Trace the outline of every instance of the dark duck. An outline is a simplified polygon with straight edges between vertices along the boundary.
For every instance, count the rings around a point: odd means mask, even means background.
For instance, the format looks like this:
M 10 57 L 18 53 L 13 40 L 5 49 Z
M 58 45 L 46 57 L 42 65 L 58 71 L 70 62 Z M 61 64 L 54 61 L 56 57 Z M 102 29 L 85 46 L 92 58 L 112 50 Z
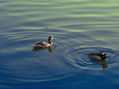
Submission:
M 88 54 L 88 58 L 89 57 L 91 61 L 94 61 L 101 64 L 103 69 L 107 68 L 107 60 L 106 62 L 107 54 L 104 52 L 100 52 L 102 53 L 94 54 Z
M 104 60 L 107 58 L 107 54 L 104 52 L 100 52 L 102 53 L 92 54 L 88 54 L 88 57 L 92 58 L 91 59 Z

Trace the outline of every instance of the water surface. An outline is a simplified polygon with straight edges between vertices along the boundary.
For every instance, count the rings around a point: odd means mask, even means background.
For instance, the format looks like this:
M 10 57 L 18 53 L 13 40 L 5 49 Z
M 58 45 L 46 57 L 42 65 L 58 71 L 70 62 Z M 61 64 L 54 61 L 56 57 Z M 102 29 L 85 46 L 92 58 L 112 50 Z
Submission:
M 21 1 L 15 0 L 0 0 L 0 61 L 0 89 L 80 89 L 117 89 L 119 86 L 119 73 L 118 71 L 119 67 L 118 62 L 119 64 L 119 58 L 118 60 L 119 54 L 119 29 L 118 31 L 119 25 L 119 0 L 75 0 L 19 0 Z M 33 50 L 32 44 L 37 41 L 47 41 L 48 35 L 53 35 L 56 39 L 53 43 L 52 50 L 47 48 L 43 50 Z M 107 52 L 109 56 L 107 57 L 106 61 L 101 63 L 90 60 L 87 55 L 90 53 L 98 53 L 102 51 Z M 107 67 L 103 68 L 106 63 Z

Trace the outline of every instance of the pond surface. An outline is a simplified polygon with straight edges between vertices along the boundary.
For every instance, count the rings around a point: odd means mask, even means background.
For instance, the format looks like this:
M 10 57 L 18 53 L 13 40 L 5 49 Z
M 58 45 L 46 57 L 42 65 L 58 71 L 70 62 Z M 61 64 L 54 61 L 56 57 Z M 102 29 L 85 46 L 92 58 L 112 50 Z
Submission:
M 119 87 L 119 0 L 0 0 L 0 89 L 118 89 Z M 47 41 L 49 35 L 53 35 L 55 37 L 55 41 L 53 41 L 53 46 L 49 49 L 47 48 L 43 50 L 39 50 L 37 49 L 33 50 L 32 44 L 37 41 Z M 88 54 L 93 53 L 98 53 L 102 51 L 107 52 L 108 56 L 106 60 L 100 62 L 92 61 L 88 58 Z

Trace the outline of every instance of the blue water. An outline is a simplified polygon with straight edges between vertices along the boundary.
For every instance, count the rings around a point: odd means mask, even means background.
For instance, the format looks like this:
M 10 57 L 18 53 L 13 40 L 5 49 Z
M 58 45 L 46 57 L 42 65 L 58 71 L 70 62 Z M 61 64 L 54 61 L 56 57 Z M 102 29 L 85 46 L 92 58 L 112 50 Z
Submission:
M 119 87 L 119 45 L 118 47 L 119 41 L 119 9 L 119 0 L 74 0 L 19 0 L 21 1 L 15 0 L 0 0 L 0 89 L 118 89 Z M 36 49 L 33 48 L 32 44 L 37 41 L 47 41 L 49 35 L 53 35 L 55 37 L 55 41 L 53 41 L 53 45 L 51 48 L 47 48 L 42 50 Z M 94 53 L 98 53 L 102 51 L 106 52 L 108 55 L 107 60 L 99 62 L 95 61 L 91 61 L 87 54 Z

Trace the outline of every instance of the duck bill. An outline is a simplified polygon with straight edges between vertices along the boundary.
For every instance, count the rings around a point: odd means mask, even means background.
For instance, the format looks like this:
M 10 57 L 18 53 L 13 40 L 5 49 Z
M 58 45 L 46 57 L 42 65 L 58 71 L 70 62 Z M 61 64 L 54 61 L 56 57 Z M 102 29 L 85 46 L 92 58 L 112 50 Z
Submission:
M 55 41 L 55 38 L 52 39 Z

